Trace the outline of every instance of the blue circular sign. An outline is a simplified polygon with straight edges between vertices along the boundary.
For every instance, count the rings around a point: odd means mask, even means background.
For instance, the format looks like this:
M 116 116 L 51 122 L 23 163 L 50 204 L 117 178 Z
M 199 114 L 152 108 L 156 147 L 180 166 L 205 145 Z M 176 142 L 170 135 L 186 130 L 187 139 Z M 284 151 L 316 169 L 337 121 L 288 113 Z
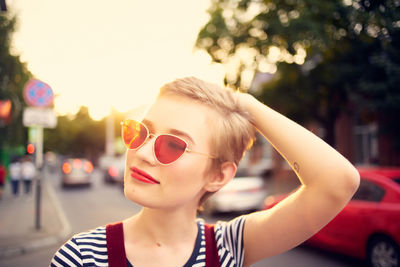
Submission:
M 35 79 L 31 79 L 25 86 L 24 91 L 24 98 L 27 104 L 31 106 L 43 107 L 47 107 L 49 106 L 53 103 L 54 95 L 52 90 L 51 87 L 47 84 L 39 80 Z

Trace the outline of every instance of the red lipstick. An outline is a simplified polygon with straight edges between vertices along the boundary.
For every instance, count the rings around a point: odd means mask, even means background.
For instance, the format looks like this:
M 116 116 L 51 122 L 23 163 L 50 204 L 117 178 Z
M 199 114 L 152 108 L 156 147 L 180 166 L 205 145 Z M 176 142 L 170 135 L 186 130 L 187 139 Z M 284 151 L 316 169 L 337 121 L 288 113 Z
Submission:
M 135 167 L 132 167 L 130 168 L 131 172 L 131 177 L 145 183 L 152 184 L 160 184 L 160 182 L 155 179 L 150 175 L 143 171 Z

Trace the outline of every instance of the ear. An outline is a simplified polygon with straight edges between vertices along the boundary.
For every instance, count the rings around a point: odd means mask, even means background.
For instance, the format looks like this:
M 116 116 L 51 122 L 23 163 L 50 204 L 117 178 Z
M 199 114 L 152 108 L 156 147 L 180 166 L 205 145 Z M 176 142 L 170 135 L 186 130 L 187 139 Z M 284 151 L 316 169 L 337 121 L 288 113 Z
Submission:
M 232 162 L 225 162 L 221 164 L 220 169 L 216 170 L 210 174 L 208 183 L 205 187 L 205 189 L 209 192 L 215 192 L 222 188 L 225 185 L 232 180 L 235 175 L 237 168 L 236 164 Z

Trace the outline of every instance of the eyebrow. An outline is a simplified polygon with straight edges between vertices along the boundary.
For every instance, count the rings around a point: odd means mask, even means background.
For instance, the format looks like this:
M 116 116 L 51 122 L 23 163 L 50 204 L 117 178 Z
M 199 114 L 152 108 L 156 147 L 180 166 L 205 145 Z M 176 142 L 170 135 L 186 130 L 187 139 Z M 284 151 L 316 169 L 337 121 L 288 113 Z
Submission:
M 195 145 L 196 144 L 191 136 L 187 133 L 183 131 L 176 129 L 170 128 L 168 132 L 171 134 L 184 137 L 186 141 L 187 140 L 191 143 Z M 143 119 L 142 122 L 144 124 L 150 129 L 148 130 L 154 130 L 154 127 L 152 122 L 146 119 Z

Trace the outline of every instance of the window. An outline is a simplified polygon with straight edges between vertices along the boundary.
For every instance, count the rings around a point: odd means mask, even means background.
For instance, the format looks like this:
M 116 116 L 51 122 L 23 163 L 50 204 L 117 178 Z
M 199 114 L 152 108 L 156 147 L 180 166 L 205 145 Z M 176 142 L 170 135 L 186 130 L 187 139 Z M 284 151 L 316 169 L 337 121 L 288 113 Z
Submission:
M 375 124 L 370 124 L 368 125 L 357 126 L 354 128 L 355 140 L 356 163 L 361 164 L 376 164 L 379 156 L 378 153 L 378 126 Z
M 360 186 L 355 194 L 352 199 L 354 200 L 358 200 L 376 202 L 380 202 L 385 194 L 385 190 L 379 186 L 374 183 L 369 181 L 362 178 L 361 179 Z

